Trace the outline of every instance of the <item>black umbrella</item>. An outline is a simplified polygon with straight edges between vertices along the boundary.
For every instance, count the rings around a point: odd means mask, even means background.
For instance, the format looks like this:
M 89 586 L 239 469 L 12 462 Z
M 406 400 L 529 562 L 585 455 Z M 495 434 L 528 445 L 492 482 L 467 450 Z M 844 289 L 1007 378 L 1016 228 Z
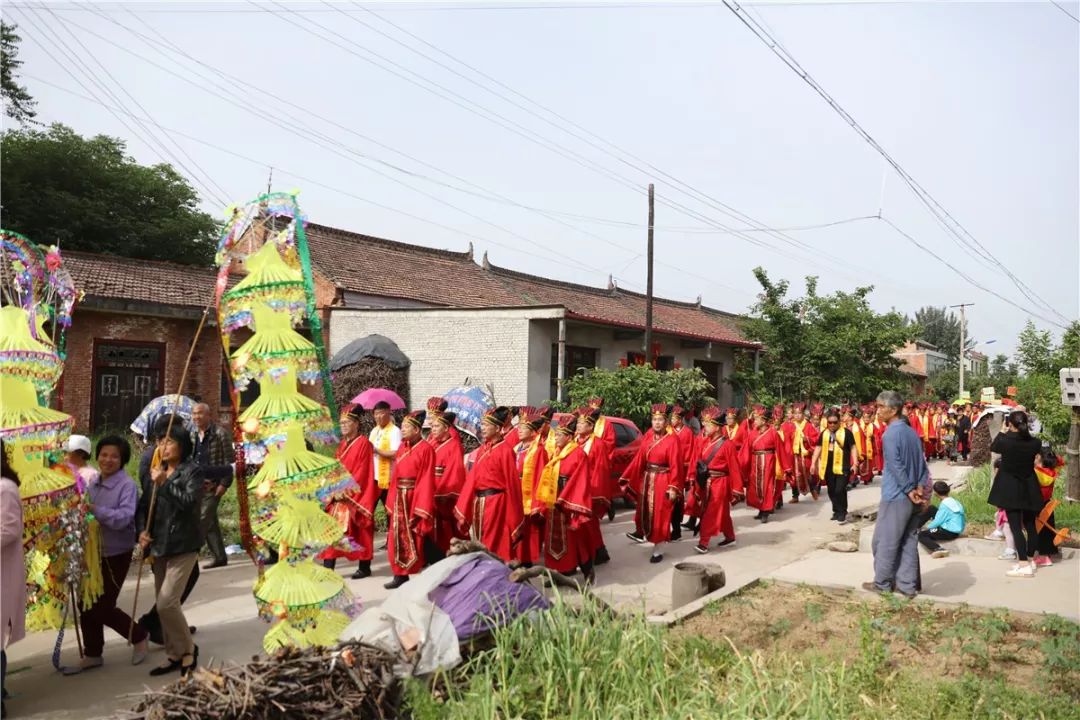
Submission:
M 331 371 L 337 371 L 354 364 L 366 357 L 373 357 L 381 360 L 394 369 L 403 369 L 409 366 L 411 361 L 398 347 L 392 340 L 377 334 L 372 334 L 352 341 L 339 351 L 330 359 L 329 366 Z

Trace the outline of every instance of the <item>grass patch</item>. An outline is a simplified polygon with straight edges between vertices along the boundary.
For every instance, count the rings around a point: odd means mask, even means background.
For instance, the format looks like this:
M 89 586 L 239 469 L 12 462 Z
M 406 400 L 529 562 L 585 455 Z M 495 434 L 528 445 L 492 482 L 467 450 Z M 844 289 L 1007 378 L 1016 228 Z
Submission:
M 754 588 L 719 602 L 707 612 L 670 631 L 648 624 L 642 614 L 614 617 L 588 600 L 578 609 L 558 601 L 550 612 L 524 618 L 495 633 L 492 648 L 472 655 L 462 667 L 428 681 L 410 680 L 407 696 L 410 716 L 416 720 L 500 718 L 538 719 L 729 718 L 974 720 L 1015 718 L 1080 719 L 1080 627 L 1054 616 L 1035 623 L 1015 618 L 1003 611 L 990 614 L 901 602 L 890 603 L 816 590 L 775 586 Z M 949 644 L 936 655 L 934 646 Z

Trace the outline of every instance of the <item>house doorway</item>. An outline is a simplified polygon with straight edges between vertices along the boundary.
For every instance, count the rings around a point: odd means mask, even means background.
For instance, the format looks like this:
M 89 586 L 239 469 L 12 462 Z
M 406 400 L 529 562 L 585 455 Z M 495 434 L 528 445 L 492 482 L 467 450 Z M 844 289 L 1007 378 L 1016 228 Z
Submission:
M 98 433 L 112 429 L 125 431 L 147 403 L 160 394 L 165 354 L 165 345 L 158 343 L 145 343 L 131 342 L 117 343 L 95 340 L 93 366 L 93 388 L 91 418 L 91 432 Z

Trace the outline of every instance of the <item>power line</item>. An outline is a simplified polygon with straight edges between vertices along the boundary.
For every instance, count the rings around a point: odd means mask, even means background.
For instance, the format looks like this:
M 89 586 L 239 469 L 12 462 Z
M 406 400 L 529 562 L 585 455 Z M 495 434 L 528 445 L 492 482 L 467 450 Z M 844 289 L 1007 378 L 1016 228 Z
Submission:
M 1080 23 L 1080 17 L 1078 17 L 1069 12 L 1066 8 L 1054 0 L 1050 0 L 1051 4 L 1056 7 L 1073 20 Z
M 91 85 L 120 104 L 109 88 L 100 82 L 79 63 L 77 57 L 60 37 L 45 24 L 54 38 L 54 42 L 49 42 L 49 38 L 29 14 L 22 14 L 23 28 L 28 38 L 38 43 L 45 54 L 91 96 L 98 97 Z M 144 144 L 164 163 L 169 163 L 170 158 L 176 159 L 154 135 L 143 128 L 146 137 L 130 125 L 117 112 L 111 111 L 114 118 L 130 132 L 132 136 Z M 188 170 L 188 174 L 194 183 L 202 188 L 204 192 L 213 197 L 214 193 L 201 181 L 199 177 Z M 55 48 L 64 58 L 66 62 L 61 61 L 51 52 L 50 47 Z M 89 81 L 89 85 L 78 75 L 72 69 L 76 69 Z M 33 33 L 29 33 L 29 28 L 33 28 Z M 38 33 L 42 39 L 38 40 Z
M 1043 307 L 1069 323 L 1069 320 L 1024 283 L 1002 263 L 963 226 L 890 155 L 838 102 L 812 77 L 780 42 L 751 17 L 733 0 L 723 0 L 725 6 L 779 58 L 806 83 L 869 144 L 892 166 L 916 196 L 938 221 L 951 237 L 989 263 L 996 270 L 1005 275 L 1028 300 Z
M 1022 305 L 994 290 L 980 283 L 970 276 L 918 241 L 912 236 L 901 229 L 887 217 L 882 216 L 881 220 L 891 227 L 898 233 L 917 247 L 933 257 L 975 287 L 987 293 L 1020 310 L 1026 314 L 1063 329 L 1068 329 L 1068 326 L 1038 313 Z

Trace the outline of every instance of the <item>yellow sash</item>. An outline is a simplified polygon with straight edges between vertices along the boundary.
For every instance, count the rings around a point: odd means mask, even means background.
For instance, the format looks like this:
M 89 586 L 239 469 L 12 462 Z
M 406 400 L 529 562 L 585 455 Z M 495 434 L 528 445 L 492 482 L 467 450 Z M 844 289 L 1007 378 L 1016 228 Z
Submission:
M 561 461 L 579 446 L 572 439 L 558 454 L 554 454 L 541 473 L 541 478 L 536 489 L 536 500 L 549 509 L 553 507 L 557 498 L 559 472 Z
M 727 435 L 728 440 L 733 440 L 736 436 L 740 427 L 736 424 L 733 429 L 727 426 L 724 428 Z
M 806 424 L 806 420 L 799 422 L 794 422 L 795 432 L 793 442 L 793 451 L 796 456 L 805 456 L 806 454 L 803 431 Z
M 1037 467 L 1035 469 L 1036 475 L 1040 485 L 1044 487 L 1051 486 L 1055 484 L 1057 474 L 1056 471 Z
M 856 450 L 860 460 L 861 460 L 864 455 L 864 436 L 862 430 L 858 421 L 855 421 L 852 426 L 852 430 L 855 441 Z
M 873 428 L 872 424 L 863 422 L 862 427 L 863 443 L 865 458 L 869 460 L 873 458 L 874 454 L 873 443 Z
M 601 438 L 605 427 L 606 420 L 606 416 L 600 416 L 594 426 L 593 435 L 594 437 Z
M 780 452 L 775 453 L 776 461 L 776 468 L 775 472 L 777 479 L 783 478 L 783 470 L 780 459 Z M 781 441 L 785 439 L 782 429 L 779 429 L 776 431 Z
M 527 515 L 531 510 L 533 489 L 535 477 L 535 460 L 539 449 L 540 437 L 536 436 L 531 442 L 526 452 L 523 464 L 521 480 L 522 496 L 524 511 Z
M 832 472 L 834 476 L 843 476 L 844 447 L 846 436 L 844 428 L 840 428 L 836 433 L 835 438 L 836 449 L 833 453 L 833 459 Z M 823 434 L 822 449 L 819 461 L 819 476 L 823 478 L 826 474 L 829 454 L 833 443 L 828 441 L 828 434 Z
M 385 489 L 389 487 L 391 472 L 391 465 L 392 461 L 377 454 L 377 484 L 380 489 Z M 380 428 L 380 434 L 378 442 L 378 449 L 385 452 L 390 452 L 391 448 L 391 433 L 394 426 L 392 422 L 384 428 Z

